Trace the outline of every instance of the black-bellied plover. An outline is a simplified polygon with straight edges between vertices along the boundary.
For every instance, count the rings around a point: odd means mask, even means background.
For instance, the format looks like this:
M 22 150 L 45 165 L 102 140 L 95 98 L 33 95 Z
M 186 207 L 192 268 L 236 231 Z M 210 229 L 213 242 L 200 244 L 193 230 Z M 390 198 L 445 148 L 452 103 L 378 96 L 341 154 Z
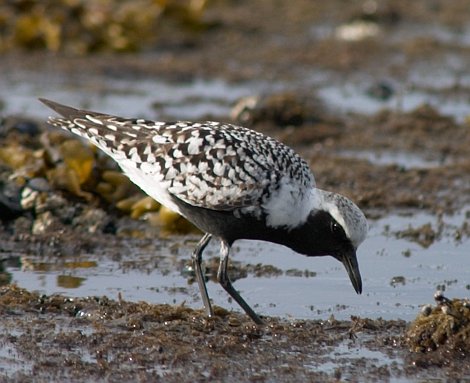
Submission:
M 213 236 L 221 242 L 220 261 L 217 277 L 220 284 L 256 323 L 263 322 L 233 287 L 227 272 L 230 248 L 237 239 L 246 239 L 267 241 L 286 246 L 299 253 L 309 256 L 332 256 L 342 262 L 357 293 L 362 292 L 362 282 L 356 255 L 356 250 L 366 237 L 368 227 L 366 218 L 360 209 L 344 196 L 316 188 L 314 177 L 307 163 L 290 148 L 272 138 L 243 127 L 217 122 L 162 122 L 139 119 L 130 119 L 68 107 L 45 99 L 39 99 L 63 117 L 50 117 L 50 123 L 87 139 L 115 160 L 130 179 L 146 193 L 162 204 L 182 215 L 205 233 L 195 248 L 192 258 L 200 291 L 207 315 L 212 316 L 213 310 L 208 296 L 201 263 L 202 253 Z

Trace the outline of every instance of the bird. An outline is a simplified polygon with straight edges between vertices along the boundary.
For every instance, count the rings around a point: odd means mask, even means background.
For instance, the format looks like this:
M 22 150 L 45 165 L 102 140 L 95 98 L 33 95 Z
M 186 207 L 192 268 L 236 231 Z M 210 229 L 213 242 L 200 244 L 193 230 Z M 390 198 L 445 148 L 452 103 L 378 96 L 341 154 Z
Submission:
M 154 121 L 140 118 L 125 118 L 71 107 L 40 97 L 41 102 L 61 116 L 48 118 L 48 123 L 71 132 L 88 140 L 116 161 L 126 176 L 152 198 L 186 218 L 204 233 L 192 254 L 192 261 L 206 315 L 212 317 L 214 313 L 207 291 L 202 265 L 202 253 L 213 237 L 220 241 L 220 261 L 217 274 L 218 282 L 256 324 L 264 323 L 260 316 L 256 313 L 233 286 L 228 273 L 229 257 L 232 244 L 238 240 L 258 240 L 282 245 L 304 256 L 332 256 L 344 265 L 353 287 L 359 295 L 362 291 L 362 281 L 357 256 L 358 246 L 365 240 L 368 230 L 368 223 L 364 214 L 356 204 L 343 195 L 317 188 L 314 176 L 308 164 L 291 148 L 275 139 L 254 130 L 228 123 L 210 121 L 202 122 L 177 121 L 171 122 Z

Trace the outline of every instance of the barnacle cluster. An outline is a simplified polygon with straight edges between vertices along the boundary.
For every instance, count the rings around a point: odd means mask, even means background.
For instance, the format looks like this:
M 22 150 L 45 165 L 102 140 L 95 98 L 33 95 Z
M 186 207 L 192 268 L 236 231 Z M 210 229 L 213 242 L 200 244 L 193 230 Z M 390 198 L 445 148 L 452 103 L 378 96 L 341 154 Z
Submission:
M 17 0 L 0 2 L 0 52 L 19 47 L 26 49 L 43 49 L 54 52 L 61 51 L 77 54 L 100 51 L 136 51 L 153 42 L 158 34 L 158 27 L 165 19 L 173 19 L 187 26 L 197 27 L 206 4 L 206 0 L 58 0 Z
M 421 312 L 407 330 L 406 337 L 407 343 L 412 351 L 417 352 L 431 352 L 443 347 L 461 354 L 470 354 L 470 299 L 449 299 L 445 297 L 441 291 L 437 291 L 434 296 L 436 302 L 436 306 L 428 305 L 423 306 Z

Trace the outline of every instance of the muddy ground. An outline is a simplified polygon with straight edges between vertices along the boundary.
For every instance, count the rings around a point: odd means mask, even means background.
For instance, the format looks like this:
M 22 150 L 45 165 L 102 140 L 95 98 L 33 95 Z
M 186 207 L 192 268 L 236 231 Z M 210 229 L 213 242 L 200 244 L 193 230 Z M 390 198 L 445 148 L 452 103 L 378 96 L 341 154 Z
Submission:
M 361 92 L 379 103 L 404 90 L 416 73 L 430 73 L 426 80 L 412 83 L 424 95 L 469 102 L 468 68 L 470 63 L 469 33 L 470 8 L 465 1 L 309 2 L 311 1 L 233 1 L 219 1 L 209 5 L 203 16 L 208 27 L 194 33 L 183 32 L 173 24 L 162 25 L 156 45 L 146 53 L 121 55 L 104 54 L 82 57 L 36 52 L 14 51 L 3 55 L 0 61 L 1 76 L 13 76 L 23 71 L 95 78 L 128 78 L 137 82 L 156 77 L 172 82 L 186 82 L 201 78 L 220 78 L 233 84 L 272 80 L 286 85 L 281 90 L 259 97 L 254 107 L 234 107 L 232 115 L 200 116 L 212 119 L 233 120 L 276 137 L 298 150 L 310 163 L 321 188 L 332 189 L 351 197 L 372 220 L 391 213 L 427 211 L 436 216 L 462 209 L 470 203 L 470 112 L 451 117 L 437 106 L 423 105 L 408 110 L 400 105 L 369 113 L 347 112 L 319 97 L 307 79 L 319 72 L 334 84 L 351 81 Z M 64 177 L 60 170 L 71 154 L 52 149 L 68 139 L 54 134 L 42 120 L 18 113 L 6 115 L 2 114 L 0 138 L 3 156 L 0 171 L 2 221 L 0 227 L 0 255 L 5 261 L 5 286 L 0 290 L 1 354 L 0 375 L 13 381 L 234 381 L 415 381 L 436 377 L 443 380 L 470 379 L 469 349 L 445 340 L 433 348 L 418 348 L 406 335 L 410 323 L 353 317 L 348 322 L 326 317 L 321 321 L 266 318 L 266 325 L 256 326 L 243 315 L 217 308 L 215 318 L 207 319 L 201 311 L 181 306 L 161 306 L 100 297 L 73 298 L 39 295 L 8 284 L 8 263 L 26 254 L 41 258 L 73 253 L 99 254 L 104 250 L 117 256 L 123 247 L 148 248 L 165 227 L 165 221 L 153 226 L 128 218 L 136 209 L 118 208 L 127 197 L 143 198 L 127 183 L 120 196 L 108 194 L 110 187 L 98 187 L 105 171 L 116 171 L 114 166 L 94 153 L 84 159 L 94 161 L 89 182 L 79 182 L 84 168 L 78 166 L 78 181 L 59 182 Z M 434 165 L 415 169 L 404 164 L 387 164 L 344 153 L 379 152 L 410 153 Z M 439 232 L 426 226 L 394 233 L 428 246 L 439 236 Z M 467 221 L 451 230 L 458 241 L 470 236 Z M 340 360 L 342 349 L 357 350 L 360 357 Z M 368 22 L 361 32 L 348 32 L 347 26 Z M 371 356 L 376 350 L 390 357 L 388 364 Z M 25 155 L 13 162 L 14 147 L 25 151 Z M 164 231 L 166 239 L 179 229 L 179 223 Z M 37 194 L 25 203 L 25 187 Z M 195 233 L 186 225 L 181 231 Z M 464 319 L 457 326 L 470 326 Z M 269 266 L 260 272 L 273 273 Z

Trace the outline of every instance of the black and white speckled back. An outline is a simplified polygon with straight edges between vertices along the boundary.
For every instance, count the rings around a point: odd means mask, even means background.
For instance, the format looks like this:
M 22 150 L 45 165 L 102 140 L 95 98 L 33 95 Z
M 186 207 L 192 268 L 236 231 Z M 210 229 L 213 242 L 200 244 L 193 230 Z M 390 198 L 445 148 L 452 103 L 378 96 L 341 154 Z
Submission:
M 160 195 L 165 191 L 191 205 L 218 210 L 236 210 L 257 215 L 263 214 L 261 206 L 284 184 L 289 183 L 294 184 L 299 192 L 291 197 L 302 200 L 306 194 L 315 186 L 314 178 L 306 162 L 291 149 L 278 141 L 249 129 L 229 124 L 214 122 L 158 122 L 139 119 L 128 119 L 60 106 L 61 110 L 55 109 L 66 118 L 51 118 L 49 123 L 59 126 L 88 139 L 116 160 L 130 178 L 149 194 L 163 203 L 168 202 Z M 145 186 L 150 175 L 162 190 L 157 193 L 149 191 L 150 185 Z

